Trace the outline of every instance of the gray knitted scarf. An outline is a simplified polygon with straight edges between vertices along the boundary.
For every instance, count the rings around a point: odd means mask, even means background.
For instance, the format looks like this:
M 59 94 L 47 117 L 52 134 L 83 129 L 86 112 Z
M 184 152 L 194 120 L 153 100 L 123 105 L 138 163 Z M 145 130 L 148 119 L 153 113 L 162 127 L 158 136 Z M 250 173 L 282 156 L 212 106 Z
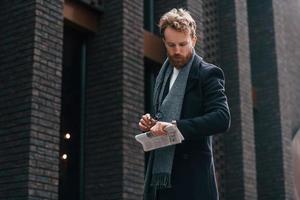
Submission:
M 176 120 L 180 119 L 180 117 L 185 90 L 190 69 L 195 55 L 194 50 L 192 57 L 188 63 L 181 69 L 171 89 L 165 98 L 163 100 L 163 95 L 168 79 L 173 72 L 173 68 L 167 59 L 164 63 L 157 77 L 154 89 L 154 95 L 153 99 L 155 114 L 159 121 L 171 122 L 172 120 Z M 171 176 L 173 161 L 175 150 L 175 145 L 170 146 L 155 150 L 150 152 L 147 168 L 145 179 L 144 200 L 152 200 L 156 198 L 156 193 L 157 189 L 163 189 L 171 187 Z

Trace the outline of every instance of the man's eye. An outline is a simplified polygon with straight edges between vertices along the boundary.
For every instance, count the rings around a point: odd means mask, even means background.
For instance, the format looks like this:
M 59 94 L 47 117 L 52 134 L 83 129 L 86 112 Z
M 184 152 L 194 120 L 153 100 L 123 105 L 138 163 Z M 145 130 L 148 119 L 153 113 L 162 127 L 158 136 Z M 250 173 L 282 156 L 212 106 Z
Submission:
M 175 44 L 168 44 L 169 47 L 175 47 Z
M 187 43 L 186 43 L 185 43 L 178 44 L 182 47 L 187 45 Z

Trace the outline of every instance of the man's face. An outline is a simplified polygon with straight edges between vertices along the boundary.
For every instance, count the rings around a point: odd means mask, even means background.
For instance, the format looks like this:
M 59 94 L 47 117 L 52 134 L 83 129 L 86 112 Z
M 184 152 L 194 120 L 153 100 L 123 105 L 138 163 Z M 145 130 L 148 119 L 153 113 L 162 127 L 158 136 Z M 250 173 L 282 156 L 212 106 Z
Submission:
M 172 65 L 173 65 L 178 69 L 182 67 L 188 62 L 192 55 L 193 48 L 195 45 L 196 41 L 196 37 L 192 38 L 190 32 L 190 30 L 186 32 L 179 32 L 172 28 L 168 27 L 165 30 L 164 35 L 164 39 L 163 39 L 167 52 L 170 61 Z

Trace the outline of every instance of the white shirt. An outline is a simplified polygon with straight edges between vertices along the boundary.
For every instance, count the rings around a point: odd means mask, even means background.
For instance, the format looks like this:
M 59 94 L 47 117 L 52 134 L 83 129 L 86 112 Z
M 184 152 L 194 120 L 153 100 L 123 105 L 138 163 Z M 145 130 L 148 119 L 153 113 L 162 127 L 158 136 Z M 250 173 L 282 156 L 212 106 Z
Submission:
M 169 91 L 170 91 L 178 75 L 180 70 L 176 69 L 178 68 L 173 67 L 173 71 L 171 79 L 170 78 Z

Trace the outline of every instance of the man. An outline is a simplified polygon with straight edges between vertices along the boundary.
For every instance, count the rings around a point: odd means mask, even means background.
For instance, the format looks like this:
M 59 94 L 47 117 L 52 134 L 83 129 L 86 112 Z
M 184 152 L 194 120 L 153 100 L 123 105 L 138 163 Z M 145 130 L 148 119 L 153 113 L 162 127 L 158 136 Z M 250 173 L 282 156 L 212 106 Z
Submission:
M 212 148 L 212 135 L 224 132 L 230 127 L 230 115 L 224 88 L 224 75 L 221 69 L 211 64 L 206 63 L 195 53 L 194 48 L 196 41 L 196 26 L 195 22 L 188 12 L 183 9 L 173 9 L 161 17 L 159 25 L 163 41 L 166 48 L 168 57 L 164 63 L 157 77 L 155 86 L 153 103 L 155 112 L 153 116 L 146 114 L 140 119 L 139 126 L 142 131 L 151 131 L 153 135 L 158 136 L 166 133 L 164 128 L 171 123 L 177 127 L 185 139 L 181 144 L 171 146 L 151 151 L 147 165 L 145 183 L 144 199 L 173 200 L 214 200 L 218 199 L 218 195 L 215 178 Z

